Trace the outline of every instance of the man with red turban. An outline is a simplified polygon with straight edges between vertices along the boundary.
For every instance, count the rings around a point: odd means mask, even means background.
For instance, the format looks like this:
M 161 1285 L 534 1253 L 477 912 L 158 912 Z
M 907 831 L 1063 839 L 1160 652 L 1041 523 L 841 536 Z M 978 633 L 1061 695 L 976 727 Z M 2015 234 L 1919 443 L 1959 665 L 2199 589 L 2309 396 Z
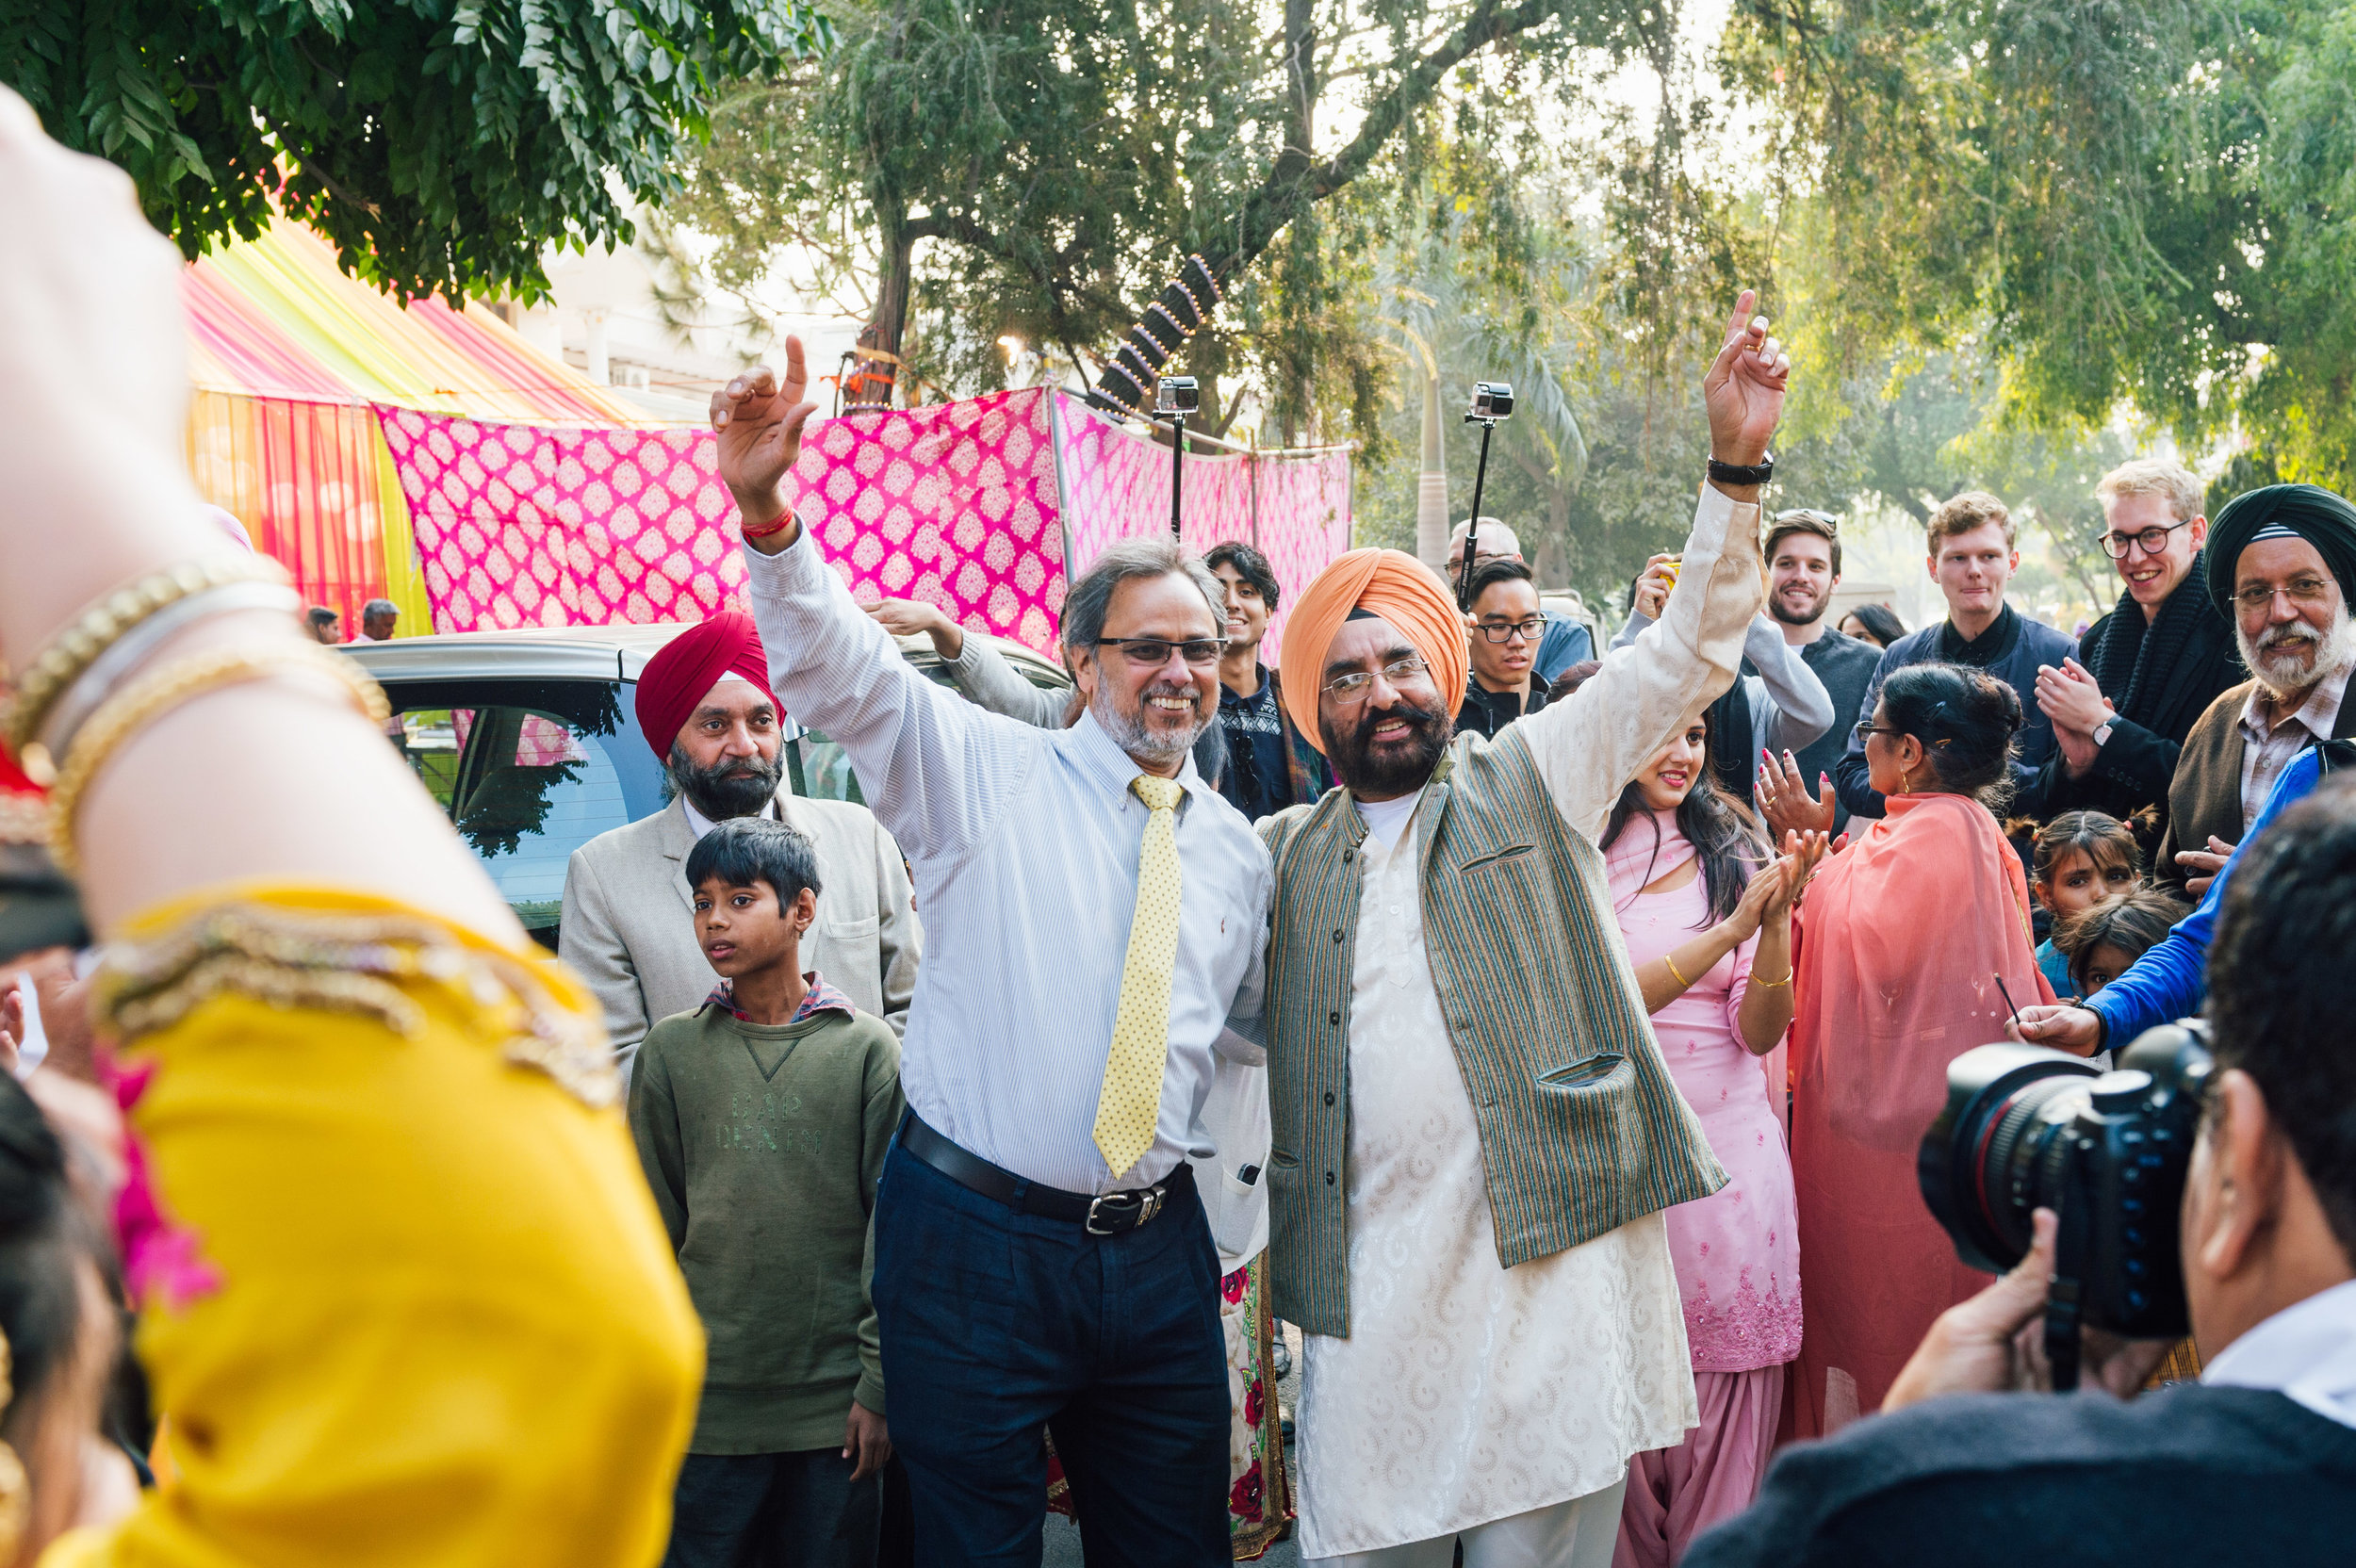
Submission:
M 862 804 L 797 797 L 787 784 L 781 708 L 770 690 L 766 656 L 751 616 L 728 609 L 681 632 L 648 660 L 636 683 L 634 707 L 642 732 L 663 765 L 673 797 L 662 812 L 598 836 L 572 853 L 564 891 L 560 954 L 597 992 L 625 1067 L 653 1021 L 703 1004 L 716 978 L 697 943 L 684 862 L 693 844 L 721 820 L 755 815 L 783 821 L 811 840 L 820 875 L 817 919 L 803 941 L 806 960 L 858 1006 L 904 1030 L 918 964 L 921 939 L 906 863 L 892 838 Z
M 1335 560 L 1299 598 L 1283 646 L 1282 688 L 1296 725 L 1325 752 L 1343 789 L 1262 822 L 1276 873 L 1264 1012 L 1237 1027 L 1266 1037 L 1272 1114 L 1270 1277 L 1275 1314 L 1307 1333 L 1298 1428 L 1303 1562 L 1382 1568 L 1448 1563 L 1453 1539 L 1466 1566 L 1532 1563 L 1597 1568 L 1611 1562 L 1630 1456 L 1677 1445 L 1700 1418 L 1662 1209 L 1712 1193 L 1726 1178 L 1663 1065 L 1609 898 L 1596 837 L 1627 784 L 1703 705 L 1730 687 L 1762 589 L 1757 495 L 1790 368 L 1744 293 L 1705 383 L 1713 463 L 1663 618 L 1567 698 L 1486 740 L 1450 732 L 1468 678 L 1465 624 L 1446 586 L 1409 555 L 1357 549 Z

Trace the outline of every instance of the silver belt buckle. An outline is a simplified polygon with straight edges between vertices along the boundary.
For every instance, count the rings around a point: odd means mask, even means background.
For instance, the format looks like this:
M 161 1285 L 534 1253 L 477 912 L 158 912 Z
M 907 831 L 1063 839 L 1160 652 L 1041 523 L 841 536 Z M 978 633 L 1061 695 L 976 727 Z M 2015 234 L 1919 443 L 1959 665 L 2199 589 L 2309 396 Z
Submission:
M 1139 1228 L 1156 1217 L 1164 1203 L 1166 1193 L 1159 1184 L 1153 1187 L 1100 1195 L 1091 1200 L 1085 1226 L 1087 1233 L 1098 1236 L 1108 1236 Z M 1136 1217 L 1127 1225 L 1112 1226 L 1100 1225 L 1100 1217 L 1122 1217 L 1133 1212 Z

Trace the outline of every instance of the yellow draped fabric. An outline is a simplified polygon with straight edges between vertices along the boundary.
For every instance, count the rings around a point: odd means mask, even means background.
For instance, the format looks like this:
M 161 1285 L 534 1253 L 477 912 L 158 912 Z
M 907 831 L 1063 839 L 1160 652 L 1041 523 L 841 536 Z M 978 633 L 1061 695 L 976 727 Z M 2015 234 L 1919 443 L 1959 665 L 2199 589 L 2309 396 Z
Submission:
M 667 1536 L 671 1485 L 692 1425 L 701 1369 L 700 1332 L 618 1112 L 594 1108 L 527 1061 L 553 1037 L 596 1027 L 597 1003 L 562 967 L 383 902 L 307 888 L 236 889 L 230 908 L 262 916 L 282 945 L 229 955 L 298 988 L 349 978 L 351 967 L 294 971 L 282 959 L 288 932 L 335 953 L 373 920 L 419 962 L 382 992 L 405 1028 L 341 1004 L 216 995 L 136 1044 L 158 1068 L 133 1118 L 151 1146 L 161 1200 L 221 1277 L 219 1289 L 177 1310 L 151 1305 L 139 1338 L 159 1408 L 171 1413 L 178 1480 L 113 1530 L 65 1537 L 42 1556 L 43 1568 L 587 1568 L 654 1563 Z M 158 910 L 132 930 L 134 949 L 155 953 L 223 894 Z

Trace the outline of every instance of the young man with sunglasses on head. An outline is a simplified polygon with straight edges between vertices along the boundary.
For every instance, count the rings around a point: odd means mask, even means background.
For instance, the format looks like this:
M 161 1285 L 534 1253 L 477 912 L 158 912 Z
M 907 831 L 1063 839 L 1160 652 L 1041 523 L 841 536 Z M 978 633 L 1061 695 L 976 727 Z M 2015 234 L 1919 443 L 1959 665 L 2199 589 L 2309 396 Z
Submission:
M 2095 490 L 2105 515 L 2102 543 L 2125 590 L 2119 604 L 2082 637 L 2075 658 L 2038 667 L 2034 703 L 2052 723 L 2056 749 L 2016 798 L 2015 809 L 2040 819 L 2072 808 L 2098 809 L 2124 820 L 2150 807 L 2161 812 L 2153 841 L 2168 823 L 2168 792 L 2184 740 L 2216 696 L 2247 677 L 2236 652 L 2234 628 L 2205 590 L 2203 577 L 2208 527 L 2201 481 L 2175 462 L 2137 458 L 2103 476 Z

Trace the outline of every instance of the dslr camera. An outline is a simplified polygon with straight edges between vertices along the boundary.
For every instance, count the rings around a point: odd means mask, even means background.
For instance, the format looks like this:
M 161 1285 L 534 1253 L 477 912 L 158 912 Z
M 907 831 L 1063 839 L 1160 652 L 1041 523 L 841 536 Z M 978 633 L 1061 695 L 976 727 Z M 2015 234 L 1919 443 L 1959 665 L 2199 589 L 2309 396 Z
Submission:
M 1199 411 L 1201 404 L 1199 382 L 1194 376 L 1163 376 L 1158 379 L 1155 412 L 1164 415 L 1190 415 Z
M 2189 1331 L 2180 1255 L 2180 1207 L 2192 1148 L 2214 1065 L 2203 1022 L 2190 1020 L 2148 1031 L 2134 1041 L 2106 1074 L 2087 1060 L 2040 1047 L 1997 1043 L 1971 1050 L 1949 1063 L 1947 1101 L 1919 1148 L 1918 1178 L 1924 1199 L 1969 1266 L 1993 1273 L 2007 1272 L 2030 1249 L 2034 1209 L 2051 1207 L 2059 1218 L 2053 1276 L 2049 1290 L 2043 1335 L 2056 1390 L 2076 1386 L 2081 1327 L 2089 1326 L 2132 1339 L 2175 1338 Z
M 1475 382 L 1470 411 L 1466 416 L 1467 422 L 1486 420 L 1491 421 L 1508 418 L 1513 414 L 1514 396 L 1510 383 Z

